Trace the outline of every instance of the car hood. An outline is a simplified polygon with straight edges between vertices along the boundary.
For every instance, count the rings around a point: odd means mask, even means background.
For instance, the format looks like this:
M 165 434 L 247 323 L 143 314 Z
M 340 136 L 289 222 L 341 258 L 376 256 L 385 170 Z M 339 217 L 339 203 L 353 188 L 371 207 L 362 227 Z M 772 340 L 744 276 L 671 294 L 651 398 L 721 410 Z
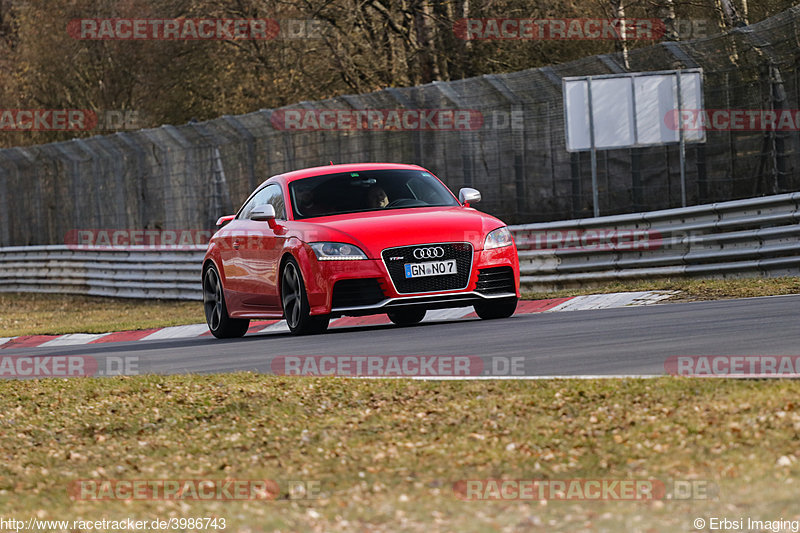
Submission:
M 371 259 L 378 259 L 383 249 L 396 246 L 435 243 L 440 242 L 470 242 L 476 250 L 482 250 L 486 233 L 505 225 L 501 220 L 471 208 L 455 207 L 441 207 L 397 209 L 381 212 L 371 212 L 323 217 L 292 223 L 299 232 L 298 237 L 307 242 L 327 241 L 336 242 L 348 242 L 358 245 Z

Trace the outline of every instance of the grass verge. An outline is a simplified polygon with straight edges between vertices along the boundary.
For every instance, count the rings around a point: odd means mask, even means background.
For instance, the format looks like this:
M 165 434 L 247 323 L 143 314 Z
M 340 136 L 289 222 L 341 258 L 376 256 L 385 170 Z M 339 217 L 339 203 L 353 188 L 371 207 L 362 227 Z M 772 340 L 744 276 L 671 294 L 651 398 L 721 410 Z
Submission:
M 14 293 L 0 293 L 0 337 L 41 334 L 92 333 L 142 329 L 189 324 L 204 323 L 202 303 L 183 301 L 111 298 L 64 294 Z
M 523 291 L 523 297 L 527 299 L 541 299 L 621 292 L 661 290 L 681 291 L 669 301 L 685 301 L 725 299 L 794 294 L 800 294 L 800 277 L 777 277 L 773 278 L 712 279 L 678 279 L 672 278 L 608 283 L 600 286 L 546 292 L 542 291 Z
M 694 518 L 723 517 L 767 520 L 800 518 L 796 504 L 799 481 L 800 382 L 669 378 L 660 379 L 445 382 L 286 378 L 246 374 L 202 376 L 145 376 L 99 379 L 8 381 L 0 382 L 0 515 L 62 520 L 191 517 L 225 517 L 228 530 L 267 531 L 691 531 Z M 645 501 L 461 501 L 453 491 L 454 482 L 487 478 L 570 480 L 658 479 L 669 487 L 677 480 L 705 480 L 711 498 Z M 275 501 L 89 501 L 69 499 L 66 487 L 77 479 L 274 479 L 280 487 Z M 290 498 L 287 480 L 319 483 L 318 498 L 297 500 Z

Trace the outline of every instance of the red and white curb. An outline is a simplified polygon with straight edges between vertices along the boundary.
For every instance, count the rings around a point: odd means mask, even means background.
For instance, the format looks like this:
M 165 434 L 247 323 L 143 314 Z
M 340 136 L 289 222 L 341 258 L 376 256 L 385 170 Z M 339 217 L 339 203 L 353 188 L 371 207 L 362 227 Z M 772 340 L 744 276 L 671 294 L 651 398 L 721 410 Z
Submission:
M 106 343 L 194 338 L 211 335 L 205 323 L 190 325 L 96 334 L 35 335 L 0 338 L 0 349 L 67 346 Z M 547 299 L 543 300 L 520 300 L 515 314 L 522 314 L 600 309 L 650 305 L 669 298 L 678 291 L 643 291 Z M 387 324 L 391 323 L 386 315 L 375 315 L 363 317 L 344 317 L 332 320 L 330 324 L 331 328 Z M 422 322 L 433 322 L 477 317 L 470 308 L 430 310 Z M 289 332 L 284 320 L 268 320 L 266 321 L 252 321 L 247 334 Z

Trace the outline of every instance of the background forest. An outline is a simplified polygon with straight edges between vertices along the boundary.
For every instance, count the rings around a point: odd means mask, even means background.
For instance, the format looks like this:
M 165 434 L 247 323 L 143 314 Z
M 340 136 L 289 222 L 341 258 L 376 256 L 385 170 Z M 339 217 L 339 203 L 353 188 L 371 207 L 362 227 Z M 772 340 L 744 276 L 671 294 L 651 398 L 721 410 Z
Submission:
M 791 0 L 539 0 L 299 0 L 61 0 L 36 1 L 0 0 L 0 109 L 89 109 L 97 111 L 133 111 L 138 128 L 182 123 L 335 96 L 526 69 L 565 62 L 586 56 L 650 45 L 653 41 L 585 40 L 465 40 L 457 36 L 453 25 L 462 18 L 504 17 L 513 18 L 661 18 L 667 31 L 662 39 L 683 40 L 705 37 L 771 16 L 793 5 Z M 284 23 L 277 39 L 232 41 L 97 41 L 72 39 L 66 28 L 70 19 L 81 18 L 269 18 Z M 39 132 L 2 133 L 0 146 L 38 144 L 73 137 L 74 133 Z

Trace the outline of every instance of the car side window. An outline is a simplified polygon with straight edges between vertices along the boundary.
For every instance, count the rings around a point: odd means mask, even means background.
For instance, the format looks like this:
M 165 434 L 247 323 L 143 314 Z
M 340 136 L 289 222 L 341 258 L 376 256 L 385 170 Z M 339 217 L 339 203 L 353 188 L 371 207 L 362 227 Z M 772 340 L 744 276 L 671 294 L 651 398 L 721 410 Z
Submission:
M 286 213 L 283 193 L 280 186 L 276 184 L 273 184 L 266 187 L 264 190 L 266 194 L 262 203 L 256 204 L 261 205 L 270 204 L 274 207 L 277 219 L 284 220 L 286 219 Z
M 242 209 L 237 219 L 247 219 L 251 211 L 255 208 L 263 205 L 270 204 L 274 207 L 277 219 L 286 220 L 285 205 L 282 191 L 280 186 L 276 184 L 271 184 L 258 191 L 246 204 Z

